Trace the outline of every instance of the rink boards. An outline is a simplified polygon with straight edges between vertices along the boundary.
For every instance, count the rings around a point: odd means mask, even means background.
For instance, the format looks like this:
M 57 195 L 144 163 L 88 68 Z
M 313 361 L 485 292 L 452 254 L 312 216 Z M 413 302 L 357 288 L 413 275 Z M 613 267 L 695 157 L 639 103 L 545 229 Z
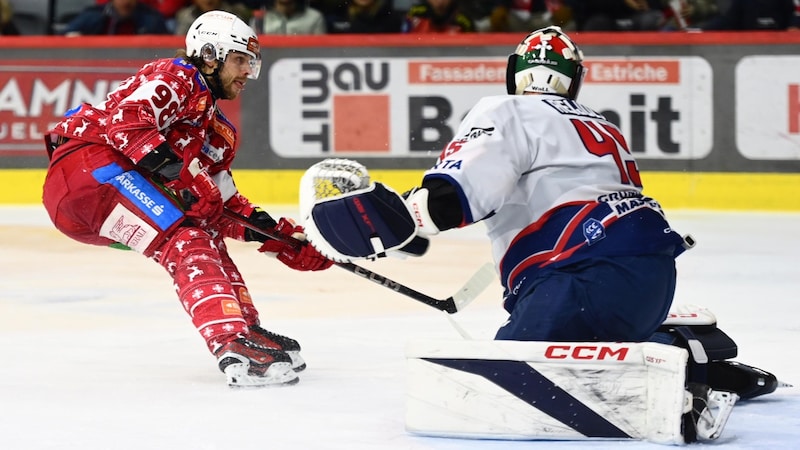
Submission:
M 800 192 L 800 173 L 723 173 L 679 172 L 643 172 L 642 177 L 645 187 L 645 194 L 655 198 L 667 209 L 690 209 L 756 211 L 800 211 L 800 195 L 779 195 L 779 193 Z M 256 203 L 295 205 L 299 199 L 298 186 L 303 170 L 236 170 L 234 174 L 239 190 Z M 43 169 L 0 169 L 0 204 L 37 204 L 41 202 L 41 188 L 45 173 Z M 420 184 L 423 170 L 370 170 L 371 178 L 389 185 L 401 192 Z

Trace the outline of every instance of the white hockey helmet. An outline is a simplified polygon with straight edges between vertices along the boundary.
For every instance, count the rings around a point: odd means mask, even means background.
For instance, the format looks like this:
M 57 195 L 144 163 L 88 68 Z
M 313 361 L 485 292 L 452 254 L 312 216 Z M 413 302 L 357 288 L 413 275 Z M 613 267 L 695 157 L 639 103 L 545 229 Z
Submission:
M 514 53 L 509 56 L 506 74 L 508 94 L 519 95 L 525 92 L 535 92 L 556 94 L 572 99 L 576 98 L 585 74 L 585 69 L 583 65 L 583 53 L 558 26 L 550 26 L 530 33 L 517 47 Z
M 257 79 L 261 68 L 261 58 L 259 40 L 253 29 L 235 15 L 224 11 L 214 10 L 200 15 L 192 24 L 186 36 L 186 52 L 189 57 L 200 57 L 208 61 L 215 59 L 222 63 L 230 52 L 237 51 L 251 56 L 250 65 L 251 71 L 248 78 Z

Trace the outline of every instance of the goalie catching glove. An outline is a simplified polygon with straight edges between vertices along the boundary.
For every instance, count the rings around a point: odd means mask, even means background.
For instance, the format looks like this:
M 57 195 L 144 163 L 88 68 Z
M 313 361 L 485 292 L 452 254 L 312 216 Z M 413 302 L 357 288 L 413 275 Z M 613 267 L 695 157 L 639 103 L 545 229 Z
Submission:
M 425 253 L 429 243 L 426 236 L 440 232 L 431 219 L 427 211 L 427 190 L 421 189 L 412 192 L 407 200 L 395 191 L 381 183 L 372 183 L 367 187 L 330 198 L 320 200 L 314 204 L 308 216 L 305 229 L 308 238 L 323 255 L 338 262 L 347 262 L 357 259 L 372 259 L 386 256 L 388 252 L 399 252 L 404 255 L 420 255 Z
M 305 271 L 316 271 L 328 269 L 333 263 L 314 248 L 307 240 L 302 227 L 285 218 L 281 218 L 274 228 L 275 234 L 283 239 L 277 240 L 268 238 L 258 250 L 263 253 L 275 253 L 278 260 L 294 270 Z

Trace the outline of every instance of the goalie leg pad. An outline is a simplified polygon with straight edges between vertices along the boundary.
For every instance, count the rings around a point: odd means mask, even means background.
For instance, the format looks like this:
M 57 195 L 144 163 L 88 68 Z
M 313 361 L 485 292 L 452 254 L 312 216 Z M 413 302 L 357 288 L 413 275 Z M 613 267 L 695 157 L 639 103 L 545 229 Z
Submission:
M 652 343 L 494 341 L 425 341 L 411 342 L 406 349 L 408 381 L 406 427 L 412 433 L 435 436 L 485 439 L 548 440 L 638 439 L 665 444 L 685 444 L 682 419 L 686 411 L 685 371 L 688 354 L 685 350 L 672 346 Z M 719 423 L 713 428 L 717 437 L 725 423 Z
M 338 262 L 348 262 L 354 259 L 370 259 L 385 256 L 386 252 L 400 248 L 411 242 L 416 235 L 417 226 L 403 198 L 396 192 L 380 183 L 374 183 L 368 187 L 314 205 L 305 227 L 308 240 L 325 256 Z

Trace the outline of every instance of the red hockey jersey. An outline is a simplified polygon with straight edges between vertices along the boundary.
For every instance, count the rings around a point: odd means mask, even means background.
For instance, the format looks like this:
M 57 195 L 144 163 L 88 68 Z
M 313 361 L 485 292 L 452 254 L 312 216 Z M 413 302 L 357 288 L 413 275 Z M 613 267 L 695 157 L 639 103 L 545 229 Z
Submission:
M 182 58 L 156 60 L 142 67 L 137 73 L 126 80 L 99 105 L 83 104 L 67 113 L 67 117 L 50 131 L 67 138 L 112 146 L 136 163 L 163 142 L 167 142 L 177 155 L 187 162 L 198 156 L 212 174 L 229 168 L 236 149 L 237 133 L 232 124 L 216 111 L 216 105 L 209 88 L 197 68 Z

